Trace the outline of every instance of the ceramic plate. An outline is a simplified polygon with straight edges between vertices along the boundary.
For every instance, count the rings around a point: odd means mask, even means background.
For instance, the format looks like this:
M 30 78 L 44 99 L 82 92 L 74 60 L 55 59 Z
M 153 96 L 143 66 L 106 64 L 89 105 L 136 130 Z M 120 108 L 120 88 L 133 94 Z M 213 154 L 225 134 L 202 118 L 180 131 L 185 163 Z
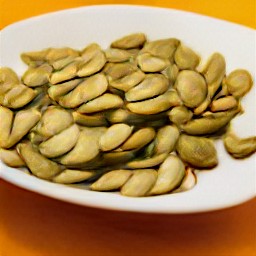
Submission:
M 255 31 L 246 27 L 200 15 L 169 9 L 155 8 L 139 6 L 111 5 L 107 6 L 94 6 L 67 10 L 40 16 L 16 23 L 5 28 L 1 33 L 1 66 L 8 66 L 17 71 L 20 76 L 25 71 L 26 67 L 20 60 L 20 53 L 50 47 L 59 47 L 68 46 L 80 49 L 93 42 L 97 42 L 105 49 L 111 41 L 129 33 L 140 32 L 145 32 L 150 40 L 174 37 L 181 39 L 185 44 L 191 47 L 201 55 L 203 64 L 213 52 L 220 52 L 225 56 L 227 64 L 227 73 L 236 68 L 244 68 L 251 72 L 255 78 Z M 255 196 L 255 179 L 256 159 L 255 155 L 242 161 L 231 159 L 225 151 L 221 141 L 217 141 L 216 145 L 218 153 L 219 163 L 218 167 L 210 171 L 201 171 L 198 175 L 198 183 L 196 187 L 188 192 L 144 198 L 130 198 L 122 196 L 116 193 L 94 192 L 85 189 L 51 183 L 26 174 L 19 170 L 7 167 L 0 162 L 0 170 L 2 178 L 21 187 L 50 197 L 77 204 L 115 210 L 123 210 L 140 212 L 163 213 L 189 213 L 216 210 L 240 204 Z M 255 86 L 242 101 L 245 113 L 234 120 L 233 125 L 236 132 L 240 137 L 255 135 L 256 129 Z

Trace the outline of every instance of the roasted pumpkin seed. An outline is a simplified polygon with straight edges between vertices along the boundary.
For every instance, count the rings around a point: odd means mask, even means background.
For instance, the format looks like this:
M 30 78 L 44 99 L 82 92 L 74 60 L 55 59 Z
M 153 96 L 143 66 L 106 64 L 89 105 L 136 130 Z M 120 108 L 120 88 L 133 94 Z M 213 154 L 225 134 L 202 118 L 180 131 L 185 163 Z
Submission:
M 181 159 L 185 162 L 197 168 L 212 168 L 216 166 L 218 164 L 217 153 L 212 139 L 201 137 L 191 136 L 183 134 L 181 134 L 177 143 L 176 149 Z
M 225 147 L 228 153 L 235 158 L 243 158 L 247 157 L 256 152 L 256 136 L 254 136 L 246 138 L 240 138 L 231 131 L 229 131 L 224 137 L 224 139 L 223 139 Z

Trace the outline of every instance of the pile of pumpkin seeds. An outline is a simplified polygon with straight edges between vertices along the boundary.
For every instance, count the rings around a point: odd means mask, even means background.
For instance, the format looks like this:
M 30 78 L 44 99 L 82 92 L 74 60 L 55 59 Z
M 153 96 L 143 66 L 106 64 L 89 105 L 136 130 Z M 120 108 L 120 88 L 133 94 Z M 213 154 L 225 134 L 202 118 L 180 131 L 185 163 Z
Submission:
M 0 67 L 0 158 L 7 165 L 13 167 L 26 167 L 33 175 L 53 182 L 67 184 L 87 181 L 93 191 L 120 191 L 122 195 L 138 197 L 185 191 L 191 189 L 196 183 L 195 170 L 214 168 L 219 163 L 214 143 L 215 139 L 222 138 L 227 151 L 234 159 L 247 157 L 256 151 L 256 137 L 240 138 L 230 129 L 230 122 L 237 114 L 242 114 L 241 99 L 253 86 L 252 76 L 245 70 L 239 69 L 227 74 L 225 58 L 217 52 L 212 55 L 202 70 L 198 70 L 200 59 L 198 54 L 175 38 L 148 41 L 144 33 L 136 33 L 124 37 L 113 42 L 108 49 L 104 50 L 96 43 L 91 44 L 81 51 L 69 48 L 50 48 L 39 51 L 22 53 L 21 58 L 29 67 L 20 79 L 14 71 L 7 67 Z

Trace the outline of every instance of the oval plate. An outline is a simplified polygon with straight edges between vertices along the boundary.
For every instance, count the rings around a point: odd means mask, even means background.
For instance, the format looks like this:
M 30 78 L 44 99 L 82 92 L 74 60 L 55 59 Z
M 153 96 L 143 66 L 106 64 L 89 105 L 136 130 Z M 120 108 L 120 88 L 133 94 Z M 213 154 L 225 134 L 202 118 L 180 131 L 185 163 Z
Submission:
M 181 39 L 185 44 L 191 47 L 201 55 L 203 64 L 213 52 L 220 52 L 225 56 L 227 63 L 227 73 L 236 68 L 245 68 L 253 74 L 255 81 L 255 31 L 242 26 L 196 14 L 169 9 L 121 5 L 102 5 L 66 10 L 36 17 L 13 24 L 2 30 L 1 35 L 1 66 L 8 66 L 17 71 L 20 76 L 25 71 L 26 67 L 20 60 L 20 53 L 27 51 L 39 50 L 43 48 L 68 46 L 81 49 L 91 42 L 98 42 L 104 49 L 114 40 L 126 34 L 137 32 L 144 32 L 150 40 L 174 37 Z M 220 162 L 217 168 L 210 171 L 201 171 L 198 175 L 198 183 L 196 187 L 188 192 L 144 198 L 128 198 L 115 193 L 95 192 L 87 190 L 84 186 L 75 187 L 51 183 L 26 174 L 20 170 L 7 167 L 0 162 L 0 174 L 3 179 L 21 187 L 50 197 L 77 204 L 108 209 L 156 213 L 190 213 L 216 210 L 240 204 L 255 196 L 255 175 L 256 159 L 255 155 L 242 161 L 232 159 L 225 151 L 221 141 L 217 141 L 216 145 Z M 255 91 L 255 86 L 243 100 L 244 114 L 236 118 L 232 125 L 240 137 L 254 135 L 256 130 Z

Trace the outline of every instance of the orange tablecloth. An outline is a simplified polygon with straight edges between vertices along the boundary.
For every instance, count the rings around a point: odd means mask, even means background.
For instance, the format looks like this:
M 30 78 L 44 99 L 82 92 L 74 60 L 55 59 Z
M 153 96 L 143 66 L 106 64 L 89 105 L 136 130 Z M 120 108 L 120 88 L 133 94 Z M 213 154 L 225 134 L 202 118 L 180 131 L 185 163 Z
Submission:
M 45 197 L 19 188 L 0 179 L 0 256 L 101 256 L 125 255 L 146 256 L 150 255 L 163 256 L 256 256 L 256 199 L 236 207 L 216 212 L 188 215 L 157 215 L 107 211 L 73 205 Z M 114 3 L 119 4 L 141 4 L 174 8 L 191 11 L 236 22 L 256 29 L 255 10 L 255 0 L 177 0 L 143 1 L 134 0 L 128 1 L 84 0 L 44 0 L 40 1 L 18 0 L 0 0 L 0 28 L 19 20 L 46 12 L 85 5 Z

